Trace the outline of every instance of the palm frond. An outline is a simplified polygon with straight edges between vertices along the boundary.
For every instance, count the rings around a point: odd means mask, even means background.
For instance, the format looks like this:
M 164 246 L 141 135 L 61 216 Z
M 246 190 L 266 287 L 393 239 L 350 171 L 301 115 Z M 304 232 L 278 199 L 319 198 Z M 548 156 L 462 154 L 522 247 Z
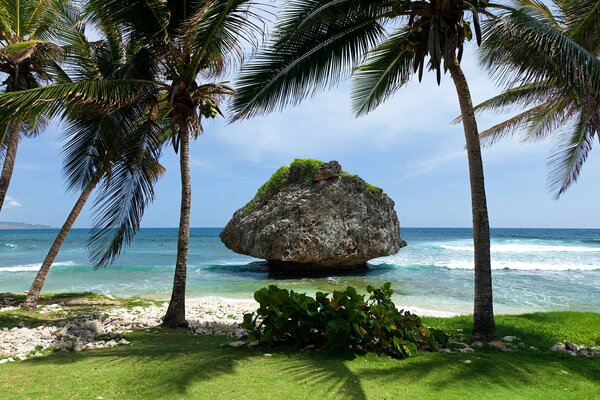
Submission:
M 504 91 L 500 94 L 489 99 L 475 106 L 474 109 L 476 112 L 491 111 L 506 111 L 515 108 L 520 108 L 529 106 L 533 103 L 537 103 L 541 101 L 547 101 L 551 98 L 556 96 L 556 91 L 555 87 L 549 79 L 544 81 L 535 82 L 508 89 Z
M 238 93 L 233 102 L 234 120 L 265 114 L 283 108 L 287 105 L 296 104 L 351 75 L 357 62 L 363 59 L 370 48 L 374 47 L 382 38 L 385 31 L 377 13 L 364 12 L 363 8 L 353 8 L 350 2 L 340 2 L 330 11 L 331 18 L 320 18 L 309 24 L 305 21 L 304 16 L 318 9 L 328 1 L 322 0 L 299 0 L 291 3 L 286 15 L 280 18 L 274 34 L 274 39 L 266 49 L 259 52 L 252 63 L 246 65 L 243 69 L 237 84 Z M 299 26 L 304 22 L 302 28 L 291 35 L 289 28 Z M 293 12 L 295 6 L 303 12 Z
M 571 133 L 563 143 L 559 143 L 548 161 L 551 168 L 548 178 L 548 183 L 549 189 L 555 193 L 554 196 L 557 200 L 573 184 L 577 181 L 583 166 L 588 156 L 595 138 L 600 127 L 597 121 L 597 116 L 586 116 L 581 114 L 576 123 Z
M 597 55 L 600 50 L 600 2 L 593 0 L 567 0 L 565 10 L 567 27 L 566 34 L 576 42 L 580 44 L 591 52 Z
M 139 228 L 142 217 L 147 206 L 154 198 L 154 184 L 164 172 L 164 168 L 160 165 L 158 161 L 166 127 L 156 124 L 153 120 L 149 119 L 139 124 L 136 130 L 130 134 L 128 143 L 123 150 L 123 156 L 113 168 L 110 175 L 106 180 L 98 196 L 93 208 L 95 216 L 93 229 L 88 244 L 92 261 L 96 267 L 106 266 L 112 263 L 120 253 L 124 245 L 129 244 Z
M 43 112 L 50 118 L 59 117 L 63 118 L 68 107 L 88 107 L 92 110 L 100 108 L 107 110 L 116 109 L 128 105 L 140 98 L 155 92 L 157 86 L 167 86 L 158 82 L 132 79 L 128 80 L 113 79 L 109 80 L 87 81 L 57 84 L 16 92 L 0 94 L 0 106 L 15 117 L 26 118 L 37 115 Z
M 357 67 L 353 80 L 354 85 L 352 94 L 354 111 L 358 116 L 366 114 L 374 109 L 386 100 L 410 80 L 415 54 L 407 40 L 408 30 L 402 28 L 384 42 L 369 52 L 366 62 Z
M 539 112 L 549 105 L 544 103 L 516 115 L 508 119 L 481 132 L 480 135 L 481 145 L 485 147 L 489 147 L 495 144 L 503 138 L 514 135 L 526 127 L 530 119 Z
M 570 86 L 576 89 L 583 90 L 589 88 L 591 84 L 600 90 L 600 61 L 577 43 L 552 26 L 539 20 L 520 10 L 510 13 L 502 18 L 488 21 L 485 26 L 485 32 L 480 59 L 481 64 L 490 71 L 492 75 L 509 87 L 533 82 L 546 80 L 551 78 L 564 87 Z
M 215 0 L 202 3 L 194 15 L 183 22 L 182 38 L 192 55 L 192 70 L 199 70 L 202 66 L 214 70 L 216 77 L 222 73 L 221 68 L 209 68 L 215 59 L 223 59 L 225 65 L 237 63 L 242 64 L 245 51 L 244 46 L 257 47 L 261 40 L 262 34 L 266 28 L 263 19 L 264 7 L 261 3 L 254 0 Z
M 169 5 L 183 7 L 186 2 L 181 2 L 158 0 L 131 0 L 127 1 L 117 0 L 89 0 L 87 3 L 87 11 L 93 20 L 98 20 L 111 23 L 111 25 L 120 26 L 126 34 L 134 38 L 135 41 L 143 41 L 147 47 L 158 42 L 162 45 L 168 43 L 169 27 L 171 15 Z

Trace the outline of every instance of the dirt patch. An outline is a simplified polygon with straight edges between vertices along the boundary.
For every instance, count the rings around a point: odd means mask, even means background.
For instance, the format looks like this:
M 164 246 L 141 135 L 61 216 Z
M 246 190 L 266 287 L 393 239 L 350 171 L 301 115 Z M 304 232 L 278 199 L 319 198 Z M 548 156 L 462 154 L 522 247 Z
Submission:
M 119 306 L 124 304 L 120 301 L 107 299 L 88 299 L 83 297 L 81 298 L 53 299 L 52 303 L 59 303 L 64 302 L 64 306 Z

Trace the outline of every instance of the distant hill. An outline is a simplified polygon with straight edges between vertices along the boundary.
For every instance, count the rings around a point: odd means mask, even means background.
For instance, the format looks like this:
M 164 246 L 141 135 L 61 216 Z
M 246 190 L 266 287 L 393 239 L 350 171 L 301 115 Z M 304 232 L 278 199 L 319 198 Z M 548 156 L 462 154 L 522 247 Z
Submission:
M 0 221 L 0 229 L 49 229 L 53 227 L 45 225 L 37 224 L 29 224 L 25 223 L 13 222 Z

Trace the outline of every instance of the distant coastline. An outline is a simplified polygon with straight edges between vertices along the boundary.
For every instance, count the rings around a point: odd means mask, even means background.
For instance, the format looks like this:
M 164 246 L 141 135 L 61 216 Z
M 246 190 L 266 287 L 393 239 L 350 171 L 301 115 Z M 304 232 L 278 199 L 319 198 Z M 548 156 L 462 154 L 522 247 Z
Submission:
M 0 221 L 0 229 L 51 229 L 52 227 L 47 225 L 35 224 L 31 224 L 16 222 L 12 222 Z

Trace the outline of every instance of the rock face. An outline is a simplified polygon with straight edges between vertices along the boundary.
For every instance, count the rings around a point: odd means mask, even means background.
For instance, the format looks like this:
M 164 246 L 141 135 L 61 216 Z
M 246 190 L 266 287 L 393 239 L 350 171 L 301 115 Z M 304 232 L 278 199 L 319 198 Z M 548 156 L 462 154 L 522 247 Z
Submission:
M 255 198 L 243 208 L 238 210 L 222 232 L 220 238 L 226 246 L 235 252 L 267 260 L 271 265 L 296 269 L 314 269 L 345 268 L 362 266 L 370 259 L 394 254 L 407 244 L 400 237 L 400 228 L 393 201 L 380 189 L 370 185 L 358 177 L 344 172 L 336 161 L 325 163 L 314 160 L 295 160 L 289 168 L 283 167 L 274 174 L 270 181 L 260 188 Z

